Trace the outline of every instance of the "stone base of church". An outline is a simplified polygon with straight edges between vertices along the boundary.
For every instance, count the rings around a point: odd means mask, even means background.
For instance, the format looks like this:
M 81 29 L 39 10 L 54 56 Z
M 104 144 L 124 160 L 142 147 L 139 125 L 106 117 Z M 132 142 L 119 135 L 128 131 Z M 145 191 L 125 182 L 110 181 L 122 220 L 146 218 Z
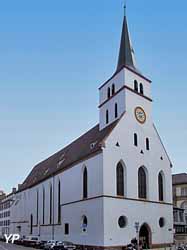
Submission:
M 92 246 L 84 245 L 86 246 L 81 245 L 77 245 L 78 249 L 83 250 L 126 250 L 127 248 L 127 246 Z M 162 249 L 168 250 L 172 249 L 173 244 L 171 243 L 172 244 L 166 243 L 168 244 L 153 244 L 150 249 L 158 250 L 160 249 L 164 250 Z

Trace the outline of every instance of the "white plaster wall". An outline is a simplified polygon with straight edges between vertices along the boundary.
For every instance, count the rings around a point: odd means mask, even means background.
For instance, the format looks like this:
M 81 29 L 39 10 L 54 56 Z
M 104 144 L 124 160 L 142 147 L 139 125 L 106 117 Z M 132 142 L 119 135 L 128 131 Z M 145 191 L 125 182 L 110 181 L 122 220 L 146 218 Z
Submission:
M 107 126 L 111 123 L 115 121 L 117 119 L 124 113 L 125 109 L 125 90 L 123 89 L 120 93 L 115 96 L 109 101 L 100 108 L 100 129 L 102 129 Z M 115 118 L 115 103 L 117 103 L 118 107 L 118 116 L 119 117 Z M 110 111 L 109 112 L 109 122 L 110 123 L 106 124 L 106 110 Z
M 158 205 L 153 203 L 139 202 L 119 199 L 105 198 L 104 201 L 104 245 L 106 246 L 125 245 L 130 244 L 131 239 L 136 238 L 135 223 L 139 221 L 140 225 L 146 223 L 150 226 L 152 233 L 152 244 L 173 243 L 173 232 L 169 230 L 173 229 L 173 224 L 171 219 L 173 212 L 172 206 L 159 204 Z M 118 224 L 118 220 L 120 216 L 126 216 L 128 219 L 127 226 L 124 228 L 120 228 Z M 165 218 L 165 226 L 162 228 L 159 227 L 159 219 L 161 216 Z
M 124 69 L 122 70 L 109 81 L 99 90 L 99 104 L 101 104 L 108 99 L 107 93 L 108 89 L 109 86 L 111 90 L 112 92 L 112 84 L 115 84 L 115 92 L 116 92 L 124 85 L 125 81 L 125 74 L 124 76 L 125 71 Z
M 140 76 L 136 74 L 125 68 L 125 85 L 131 88 L 132 89 L 134 89 L 134 80 L 137 80 L 138 84 L 138 87 L 140 83 L 142 83 L 144 88 L 144 95 L 150 98 L 151 98 L 151 83 Z

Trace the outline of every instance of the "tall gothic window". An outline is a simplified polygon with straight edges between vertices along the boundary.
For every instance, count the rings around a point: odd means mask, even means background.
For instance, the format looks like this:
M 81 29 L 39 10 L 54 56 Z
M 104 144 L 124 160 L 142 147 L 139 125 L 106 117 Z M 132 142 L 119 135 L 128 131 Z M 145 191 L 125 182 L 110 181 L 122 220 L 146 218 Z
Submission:
M 117 165 L 116 171 L 116 175 L 117 189 L 117 195 L 120 196 L 124 196 L 124 169 L 120 161 Z
M 146 138 L 146 150 L 150 150 L 150 147 L 149 138 Z
M 115 104 L 115 118 L 119 117 L 118 116 L 118 106 L 116 102 Z
M 30 218 L 30 233 L 32 236 L 33 232 L 33 215 L 31 213 Z
M 45 224 L 45 189 L 43 186 L 43 224 Z
M 61 221 L 61 183 L 59 179 L 58 186 L 58 222 L 60 225 Z
M 110 111 L 106 110 L 106 124 L 110 123 L 109 122 L 109 112 Z
M 144 94 L 144 90 L 143 85 L 144 84 L 140 83 L 140 94 L 144 95 L 142 94 Z
M 136 133 L 134 133 L 134 146 L 138 146 L 138 137 Z
M 49 198 L 49 224 L 52 224 L 52 185 L 50 184 Z
M 143 167 L 140 167 L 138 173 L 138 190 L 139 198 L 146 199 L 147 197 L 147 186 L 146 173 Z
M 116 94 L 115 93 L 115 84 L 112 84 L 112 95 Z
M 37 189 L 36 196 L 36 223 L 38 226 L 39 218 L 39 193 Z
M 134 84 L 134 89 L 137 93 L 138 91 L 138 83 L 135 79 Z
M 107 95 L 108 99 L 109 99 L 111 95 L 110 91 L 110 87 L 108 87 L 107 91 Z
M 88 178 L 87 169 L 85 166 L 83 173 L 83 199 L 89 198 L 88 197 Z
M 158 182 L 159 196 L 159 201 L 163 201 L 164 199 L 164 189 L 163 176 L 161 172 L 160 172 L 158 176 Z

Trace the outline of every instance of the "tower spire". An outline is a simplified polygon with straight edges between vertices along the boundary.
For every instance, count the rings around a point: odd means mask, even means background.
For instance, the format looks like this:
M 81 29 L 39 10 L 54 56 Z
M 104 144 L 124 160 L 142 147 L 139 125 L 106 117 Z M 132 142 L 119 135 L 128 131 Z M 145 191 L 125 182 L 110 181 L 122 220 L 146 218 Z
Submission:
M 128 67 L 132 69 L 137 72 L 140 72 L 136 69 L 135 62 L 135 57 L 133 48 L 131 44 L 130 36 L 128 28 L 126 12 L 126 2 L 125 0 L 124 7 L 124 17 L 122 31 L 120 47 L 119 55 L 118 59 L 118 63 L 116 71 L 118 72 L 119 71 L 123 68 L 126 67 Z

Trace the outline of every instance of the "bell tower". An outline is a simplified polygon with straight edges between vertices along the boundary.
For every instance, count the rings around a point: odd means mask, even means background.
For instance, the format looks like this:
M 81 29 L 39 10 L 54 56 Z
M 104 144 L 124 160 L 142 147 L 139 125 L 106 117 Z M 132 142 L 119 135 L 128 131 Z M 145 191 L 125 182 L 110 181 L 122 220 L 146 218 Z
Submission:
M 143 76 L 141 72 L 136 68 L 135 54 L 131 42 L 128 26 L 126 11 L 125 12 L 123 22 L 119 54 L 118 59 L 117 67 L 115 72 L 110 79 L 105 82 L 99 89 L 99 118 L 100 130 L 111 124 L 113 122 L 118 119 L 126 112 L 130 111 L 132 103 L 136 103 L 141 106 L 141 99 L 144 104 L 144 100 L 151 101 L 150 85 L 151 81 L 147 78 Z

